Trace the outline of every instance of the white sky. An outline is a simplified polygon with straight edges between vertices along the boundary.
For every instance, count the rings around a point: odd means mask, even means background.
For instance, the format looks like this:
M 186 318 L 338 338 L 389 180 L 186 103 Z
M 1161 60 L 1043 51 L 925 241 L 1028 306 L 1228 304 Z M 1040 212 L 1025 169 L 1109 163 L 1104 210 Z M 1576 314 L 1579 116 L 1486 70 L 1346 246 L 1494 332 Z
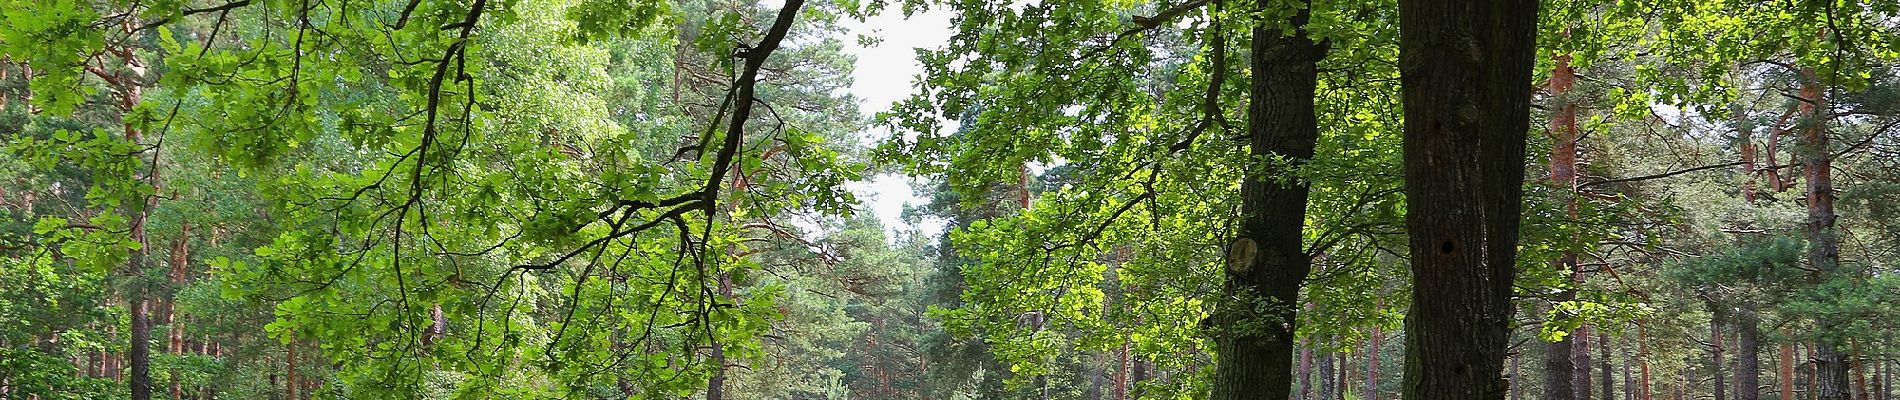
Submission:
M 915 56 L 915 48 L 940 48 L 952 31 L 949 22 L 952 13 L 944 10 L 932 10 L 907 18 L 899 10 L 887 10 L 885 14 L 859 21 L 842 21 L 851 37 L 843 38 L 847 45 L 847 52 L 856 56 L 851 93 L 861 100 L 861 112 L 867 117 L 890 109 L 891 104 L 912 94 L 914 81 L 923 71 Z M 903 221 L 901 213 L 906 204 L 920 205 L 927 201 L 911 189 L 912 179 L 897 174 L 880 174 L 867 181 L 848 183 L 847 188 L 857 195 L 867 210 L 875 214 L 890 233 L 921 228 L 921 234 L 933 235 L 941 231 L 944 224 L 940 221 L 925 221 L 921 227 L 912 227 Z M 877 127 L 860 133 L 866 143 L 879 143 L 889 132 Z M 868 48 L 858 46 L 857 35 L 881 38 L 882 42 Z

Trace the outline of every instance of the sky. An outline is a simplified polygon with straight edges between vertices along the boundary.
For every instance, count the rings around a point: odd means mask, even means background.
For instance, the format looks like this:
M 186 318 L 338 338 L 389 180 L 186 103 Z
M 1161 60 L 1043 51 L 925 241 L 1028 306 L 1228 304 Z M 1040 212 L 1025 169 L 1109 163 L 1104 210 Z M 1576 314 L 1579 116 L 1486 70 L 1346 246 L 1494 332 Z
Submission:
M 923 71 L 915 56 L 915 48 L 940 48 L 951 33 L 950 21 L 951 12 L 939 9 L 918 14 L 907 18 L 896 10 L 861 21 L 842 21 L 850 36 L 845 39 L 848 52 L 856 57 L 851 93 L 861 100 L 860 112 L 867 117 L 890 109 L 891 104 L 912 94 L 914 81 Z M 927 201 L 912 190 L 911 185 L 915 180 L 897 174 L 880 174 L 866 181 L 847 184 L 847 188 L 857 195 L 866 210 L 876 215 L 890 233 L 917 228 L 922 234 L 934 235 L 943 229 L 942 221 L 927 221 L 914 228 L 904 221 L 901 214 L 906 204 L 920 205 Z M 859 134 L 866 143 L 878 143 L 890 132 L 874 126 Z M 881 38 L 882 42 L 868 48 L 860 46 L 855 38 L 859 35 Z

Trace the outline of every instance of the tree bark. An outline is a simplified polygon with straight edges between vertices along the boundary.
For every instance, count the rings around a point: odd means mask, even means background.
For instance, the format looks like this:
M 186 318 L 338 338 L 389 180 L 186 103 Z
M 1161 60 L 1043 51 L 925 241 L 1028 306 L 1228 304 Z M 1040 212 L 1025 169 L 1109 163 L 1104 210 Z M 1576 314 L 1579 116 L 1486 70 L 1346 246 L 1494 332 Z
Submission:
M 1805 228 L 1811 244 L 1807 259 L 1822 281 L 1834 278 L 1839 272 L 1839 251 L 1835 228 L 1837 215 L 1834 210 L 1835 195 L 1832 188 L 1831 164 L 1824 112 L 1830 109 L 1827 105 L 1819 77 L 1812 68 L 1803 67 L 1800 71 L 1800 93 L 1803 100 L 1799 106 L 1804 119 L 1799 137 L 1802 147 L 1803 168 L 1807 184 L 1807 198 L 1808 220 Z M 1817 342 L 1815 360 L 1817 365 L 1818 395 L 1820 400 L 1846 400 L 1852 397 L 1849 391 L 1849 365 L 1846 354 L 1839 347 L 1838 338 L 1823 338 Z M 1817 328 L 1824 333 L 1834 332 L 1840 322 L 1829 316 L 1824 315 L 1817 318 Z
M 1509 396 L 1510 400 L 1521 400 L 1522 391 L 1521 384 L 1522 379 L 1521 370 L 1521 354 L 1518 352 L 1512 352 L 1510 357 L 1511 363 L 1510 378 L 1508 383 L 1509 387 Z
M 1576 395 L 1575 380 L 1573 376 L 1575 369 L 1571 348 L 1573 343 L 1568 337 L 1564 340 L 1545 343 L 1544 369 L 1545 373 L 1543 400 L 1573 400 Z M 1574 292 L 1565 291 L 1559 294 L 1560 299 L 1567 294 L 1574 297 Z
M 1502 367 L 1508 346 L 1520 218 L 1531 83 L 1539 2 L 1534 0 L 1400 0 L 1400 61 L 1404 116 L 1404 190 L 1410 203 L 1406 217 L 1414 299 L 1407 317 L 1404 399 L 1412 400 L 1500 400 L 1507 394 Z
M 1614 381 L 1612 373 L 1613 368 L 1612 361 L 1612 352 L 1608 335 L 1600 331 L 1597 332 L 1599 355 L 1599 371 L 1601 375 L 1599 380 L 1600 390 L 1604 400 L 1613 400 L 1615 397 L 1613 390 Z
M 1760 364 L 1759 355 L 1761 351 L 1760 340 L 1759 316 L 1752 301 L 1740 301 L 1734 317 L 1737 334 L 1735 361 L 1735 395 L 1737 400 L 1760 400 Z
M 1710 365 L 1713 384 L 1713 400 L 1726 400 L 1727 385 L 1723 371 L 1724 359 L 1724 342 L 1722 326 L 1727 313 L 1723 311 L 1719 303 L 1711 301 L 1709 307 L 1711 311 L 1710 330 Z
M 1647 349 L 1647 341 L 1646 327 L 1638 323 L 1637 329 L 1638 335 L 1637 345 L 1638 349 L 1638 360 L 1640 380 L 1639 394 L 1640 400 L 1652 400 L 1653 398 L 1651 375 L 1649 365 L 1649 353 Z
M 1313 356 L 1312 341 L 1310 338 L 1305 340 L 1300 350 L 1299 369 L 1299 378 L 1300 386 L 1297 395 L 1300 400 L 1309 400 L 1313 394 L 1313 369 L 1314 363 Z M 1309 311 L 1314 309 L 1313 305 L 1309 303 L 1307 307 Z
M 1784 400 L 1791 400 L 1795 398 L 1795 365 L 1794 348 L 1793 344 L 1787 343 L 1780 344 L 1778 372 L 1778 377 L 1781 399 Z
M 1223 326 L 1236 326 L 1244 321 L 1262 329 L 1232 330 L 1217 335 L 1218 362 L 1212 388 L 1212 399 L 1225 400 L 1266 398 L 1283 399 L 1290 397 L 1296 309 L 1300 289 L 1312 266 L 1302 237 L 1309 186 L 1300 179 L 1287 179 L 1291 169 L 1252 174 L 1242 182 L 1243 218 L 1238 237 L 1228 248 L 1226 297 L 1235 300 L 1225 306 L 1219 321 Z M 1309 16 L 1310 0 L 1285 23 L 1294 30 L 1287 36 L 1279 26 L 1256 26 L 1252 33 L 1250 68 L 1253 72 L 1248 111 L 1251 154 L 1257 156 L 1276 155 L 1300 164 L 1313 157 L 1319 134 L 1315 106 L 1318 61 L 1324 57 L 1328 46 L 1313 42 L 1304 29 Z M 1272 310 L 1262 314 L 1248 310 Z
M 1380 326 L 1373 326 L 1368 349 L 1365 355 L 1367 359 L 1367 375 L 1365 379 L 1365 389 L 1360 397 L 1365 400 L 1378 400 L 1378 382 L 1380 355 L 1383 339 L 1383 333 Z M 1383 299 L 1379 300 L 1382 309 Z
M 1335 358 L 1331 352 L 1326 352 L 1318 356 L 1320 359 L 1318 366 L 1320 380 L 1316 400 L 1337 400 L 1339 396 L 1335 393 L 1336 383 L 1335 366 L 1334 362 Z
M 1575 69 L 1570 65 L 1571 55 L 1560 54 L 1553 57 L 1553 69 L 1548 83 L 1553 102 L 1549 125 L 1553 145 L 1549 166 L 1551 185 L 1569 217 L 1577 217 L 1576 192 L 1578 143 L 1577 116 L 1578 106 L 1569 98 L 1576 79 Z M 1570 394 L 1547 393 L 1546 399 L 1559 400 L 1591 400 L 1591 363 L 1589 349 L 1590 327 L 1584 323 L 1560 341 L 1549 346 L 1553 359 L 1568 357 L 1567 368 L 1547 368 L 1548 382 L 1564 379 L 1572 381 L 1567 385 L 1555 385 L 1545 388 L 1547 392 L 1566 391 Z M 1558 296 L 1560 301 L 1574 301 L 1586 278 L 1583 271 L 1578 269 L 1577 253 L 1565 250 L 1554 263 L 1560 268 L 1570 273 L 1572 286 L 1563 289 Z M 1547 367 L 1561 367 L 1562 362 L 1548 361 Z

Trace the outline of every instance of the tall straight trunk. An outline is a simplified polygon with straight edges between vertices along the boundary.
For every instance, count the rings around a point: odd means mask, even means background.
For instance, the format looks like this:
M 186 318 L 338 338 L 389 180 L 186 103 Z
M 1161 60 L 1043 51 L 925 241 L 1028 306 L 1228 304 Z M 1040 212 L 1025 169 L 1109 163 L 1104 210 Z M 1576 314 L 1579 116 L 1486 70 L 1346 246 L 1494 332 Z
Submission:
M 287 400 L 296 400 L 300 399 L 298 393 L 299 383 L 296 364 L 297 356 L 297 350 L 296 341 L 293 339 L 286 347 L 285 369 L 286 373 L 285 384 L 285 392 Z
M 1521 400 L 1522 390 L 1521 385 L 1522 379 L 1521 372 L 1521 356 L 1520 352 L 1513 352 L 1510 357 L 1511 363 L 1510 369 L 1509 392 L 1509 396 L 1510 400 Z
M 1735 355 L 1735 395 L 1737 400 L 1760 400 L 1760 372 L 1761 364 L 1759 358 L 1761 352 L 1759 318 L 1755 304 L 1749 300 L 1739 302 L 1734 318 L 1737 337 Z
M 1715 302 L 1710 302 L 1709 306 L 1711 310 L 1710 331 L 1710 342 L 1711 372 L 1713 383 L 1713 400 L 1727 400 L 1726 393 L 1727 387 L 1723 371 L 1724 357 L 1724 349 L 1723 324 L 1728 314 L 1722 310 L 1721 305 Z
M 1370 340 L 1365 356 L 1367 360 L 1367 374 L 1365 378 L 1365 388 L 1360 397 L 1366 400 L 1378 400 L 1378 381 L 1380 358 L 1380 351 L 1382 347 L 1383 337 L 1382 329 L 1375 325 L 1372 329 Z M 1382 309 L 1383 299 L 1379 300 Z
M 1866 367 L 1864 355 L 1860 350 L 1858 343 L 1854 345 L 1853 360 L 1853 374 L 1855 382 L 1855 391 L 1857 399 L 1869 399 L 1870 394 L 1866 379 Z
M 1533 0 L 1400 0 L 1400 63 L 1404 120 L 1404 191 L 1410 203 L 1406 217 L 1414 298 L 1406 320 L 1406 358 L 1402 397 L 1409 400 L 1501 400 L 1507 395 L 1502 372 L 1509 341 L 1525 159 L 1531 84 L 1539 1 Z
M 1621 380 L 1623 383 L 1624 400 L 1636 400 L 1637 390 L 1637 383 L 1632 379 L 1631 372 L 1632 366 L 1639 362 L 1632 356 L 1631 347 L 1626 344 L 1622 348 L 1623 357 L 1625 361 L 1621 370 Z
M 1571 350 L 1573 343 L 1567 336 L 1565 340 L 1545 343 L 1544 371 L 1545 375 L 1542 400 L 1573 400 L 1576 395 L 1575 380 L 1572 376 L 1576 370 Z M 1574 292 L 1566 291 L 1559 298 L 1567 295 L 1574 297 Z
M 1812 68 L 1801 68 L 1800 73 L 1800 93 L 1803 100 L 1799 106 L 1804 119 L 1799 137 L 1802 147 L 1803 168 L 1807 184 L 1807 202 L 1808 218 L 1806 229 L 1810 244 L 1808 260 L 1821 279 L 1828 280 L 1839 274 L 1839 258 L 1838 239 L 1835 231 L 1836 217 L 1834 209 L 1835 195 L 1832 188 L 1831 169 L 1825 114 L 1829 111 L 1819 77 Z M 1824 338 L 1817 342 L 1815 361 L 1817 365 L 1818 395 L 1820 400 L 1849 400 L 1849 365 L 1845 352 L 1839 348 L 1838 338 Z M 1817 329 L 1824 334 L 1834 332 L 1841 322 L 1830 316 L 1823 315 L 1817 319 Z
M 1646 327 L 1640 324 L 1637 327 L 1638 336 L 1637 340 L 1639 373 L 1640 377 L 1639 396 L 1640 400 L 1652 400 L 1652 383 L 1649 365 L 1649 353 L 1647 349 L 1647 341 Z
M 1790 343 L 1782 343 L 1779 347 L 1779 362 L 1777 376 L 1779 384 L 1781 400 L 1791 400 L 1795 398 L 1795 368 L 1794 345 Z
M 1320 378 L 1318 385 L 1316 400 L 1337 400 L 1338 396 L 1335 392 L 1336 385 L 1335 364 L 1334 365 L 1335 358 L 1331 352 L 1327 352 L 1318 356 L 1320 360 L 1318 365 L 1318 369 Z
M 1227 249 L 1227 282 L 1223 290 L 1229 298 L 1245 299 L 1226 305 L 1219 321 L 1225 326 L 1249 325 L 1262 329 L 1230 330 L 1216 337 L 1218 358 L 1211 399 L 1222 400 L 1266 398 L 1283 399 L 1290 397 L 1295 320 L 1299 290 L 1312 266 L 1302 236 L 1309 186 L 1300 179 L 1287 179 L 1291 169 L 1250 174 L 1242 184 L 1243 218 L 1238 237 Z M 1248 111 L 1251 154 L 1258 156 L 1274 155 L 1301 163 L 1313 157 L 1319 134 L 1315 106 L 1318 61 L 1327 53 L 1327 45 L 1316 43 L 1304 31 L 1309 15 L 1310 1 L 1284 23 L 1293 30 L 1288 36 L 1278 23 L 1253 28 L 1249 69 L 1253 70 Z M 1262 309 L 1274 310 L 1264 313 L 1248 311 Z
M 1307 400 L 1312 398 L 1314 386 L 1313 378 L 1314 354 L 1312 347 L 1312 339 L 1309 338 L 1304 341 L 1299 353 L 1299 378 L 1300 386 L 1297 395 L 1300 400 Z M 1307 307 L 1309 311 L 1315 308 L 1309 303 Z
M 1612 373 L 1613 368 L 1612 361 L 1612 352 L 1609 338 L 1607 334 L 1599 330 L 1597 334 L 1599 354 L 1599 371 L 1601 375 L 1599 380 L 1600 390 L 1604 400 L 1614 400 L 1615 396 L 1613 391 L 1614 381 Z
M 1570 65 L 1571 55 L 1560 54 L 1553 57 L 1553 69 L 1548 84 L 1552 99 L 1549 131 L 1552 136 L 1553 146 L 1549 163 L 1550 183 L 1569 217 L 1575 218 L 1577 207 L 1576 199 L 1578 140 L 1577 118 L 1578 108 L 1570 97 L 1576 78 L 1575 69 Z M 1549 346 L 1553 359 L 1569 357 L 1567 368 L 1562 368 L 1561 362 L 1547 362 L 1548 383 L 1565 378 L 1571 381 L 1568 385 L 1556 385 L 1546 388 L 1547 392 L 1566 391 L 1570 394 L 1547 393 L 1546 399 L 1560 399 L 1591 400 L 1591 364 L 1589 346 L 1591 335 L 1589 325 L 1585 324 L 1578 327 L 1560 341 Z M 1570 273 L 1572 286 L 1564 289 L 1559 295 L 1559 301 L 1573 301 L 1586 279 L 1584 272 L 1578 269 L 1577 254 L 1566 250 L 1554 262 L 1558 267 Z
M 172 294 L 164 297 L 163 318 L 169 328 L 167 352 L 174 355 L 182 355 L 185 350 L 185 344 L 182 325 L 177 319 L 175 304 L 176 291 L 184 286 L 188 273 L 190 224 L 182 224 L 179 237 L 175 238 L 172 246 L 170 263 L 171 269 L 168 277 L 171 283 Z M 171 398 L 180 399 L 183 395 L 182 383 L 174 373 L 169 383 Z

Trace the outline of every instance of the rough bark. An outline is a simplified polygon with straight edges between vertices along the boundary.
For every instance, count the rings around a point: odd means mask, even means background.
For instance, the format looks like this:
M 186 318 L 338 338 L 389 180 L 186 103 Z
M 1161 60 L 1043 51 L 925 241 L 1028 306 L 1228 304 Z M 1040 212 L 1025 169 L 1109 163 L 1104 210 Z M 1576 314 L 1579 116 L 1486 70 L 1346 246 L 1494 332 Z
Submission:
M 1512 285 L 1515 277 L 1530 92 L 1539 1 L 1531 0 L 1400 0 L 1400 62 L 1404 119 L 1404 190 L 1410 204 L 1406 218 L 1414 299 L 1406 320 L 1406 361 L 1402 396 L 1409 400 L 1499 400 L 1507 394 L 1502 372 L 1513 312 Z
M 1226 295 L 1231 299 L 1240 299 L 1226 306 L 1220 317 L 1223 326 L 1249 321 L 1265 329 L 1222 332 L 1216 339 L 1218 362 L 1212 388 L 1212 400 L 1269 398 L 1281 400 L 1290 396 L 1295 320 L 1299 290 L 1312 266 L 1302 236 L 1309 186 L 1300 179 L 1283 179 L 1288 170 L 1250 174 L 1242 185 L 1243 217 L 1238 239 L 1228 248 Z M 1313 157 L 1319 133 L 1314 100 L 1317 83 L 1317 62 L 1326 54 L 1326 46 L 1307 37 L 1304 29 L 1310 7 L 1302 7 L 1285 24 L 1295 29 L 1287 36 L 1278 24 L 1257 26 L 1253 31 L 1249 69 L 1253 70 L 1248 111 L 1251 154 L 1258 156 L 1275 155 L 1300 163 Z M 1266 313 L 1248 312 L 1264 302 Z
M 1735 399 L 1740 400 L 1760 400 L 1760 364 L 1759 355 L 1761 351 L 1760 339 L 1759 316 L 1753 303 L 1744 301 L 1739 304 L 1735 317 L 1735 329 L 1737 336 L 1735 353 Z
M 1521 374 L 1521 354 L 1518 352 L 1511 352 L 1510 378 L 1508 383 L 1509 387 L 1509 398 L 1512 400 L 1521 400 L 1522 391 L 1521 384 L 1522 375 Z
M 1564 340 L 1545 343 L 1544 371 L 1545 371 L 1542 400 L 1571 400 L 1575 398 L 1576 394 L 1575 380 L 1573 376 L 1575 369 L 1574 362 L 1571 353 L 1572 342 L 1568 338 Z

